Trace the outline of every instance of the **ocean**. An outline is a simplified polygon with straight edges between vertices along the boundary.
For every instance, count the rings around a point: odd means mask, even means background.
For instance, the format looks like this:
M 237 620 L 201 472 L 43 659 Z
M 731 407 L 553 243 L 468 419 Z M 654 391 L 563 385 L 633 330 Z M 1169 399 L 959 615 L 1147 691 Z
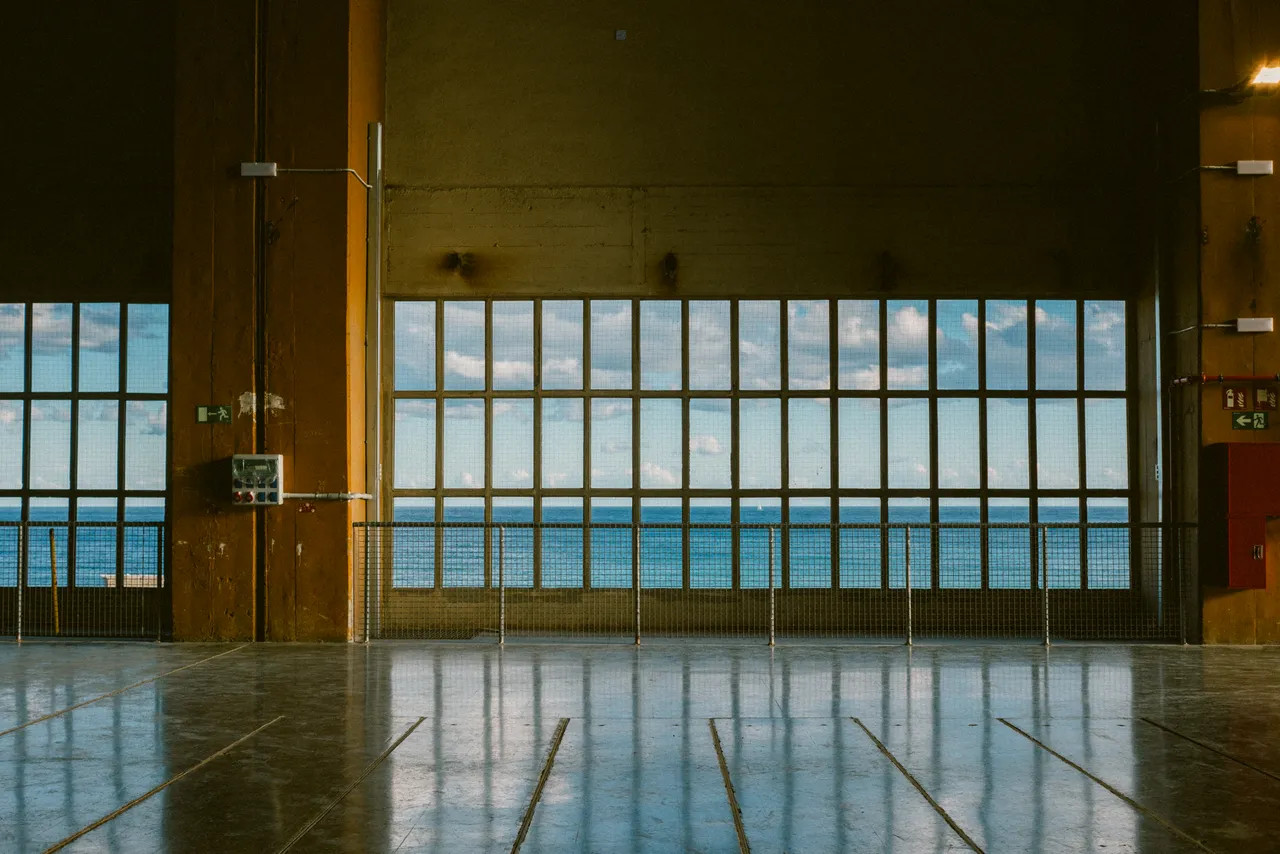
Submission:
M 592 527 L 585 540 L 582 528 L 543 528 L 541 582 L 544 588 L 582 588 L 588 566 L 592 588 L 630 588 L 632 581 L 632 530 Z M 1091 529 L 1082 537 L 1078 528 L 1047 529 L 1047 573 L 1050 588 L 1079 589 L 1086 572 L 1089 589 L 1124 589 L 1131 584 L 1130 532 L 1125 529 Z M 982 537 L 976 527 L 938 530 L 936 540 L 926 527 L 911 530 L 911 588 L 932 587 L 935 547 L 938 588 L 971 589 L 982 586 Z M 882 588 L 886 569 L 889 588 L 905 588 L 907 569 L 904 529 L 890 529 L 887 560 L 882 559 L 882 536 L 879 528 L 840 529 L 838 583 L 841 588 Z M 695 589 L 723 589 L 732 586 L 733 537 L 727 505 L 690 507 L 690 524 L 721 527 L 689 529 L 688 586 Z M 774 586 L 782 587 L 784 558 L 791 588 L 829 588 L 832 584 L 832 537 L 830 528 L 792 530 L 785 550 L 781 530 L 774 532 Z M 1037 568 L 1030 529 L 989 529 L 987 548 L 989 588 L 1029 589 Z M 393 586 L 427 588 L 435 586 L 435 527 L 380 529 L 392 536 Z M 640 531 L 640 571 L 642 588 L 681 588 L 684 584 L 684 532 L 677 528 Z M 485 586 L 484 532 L 478 528 L 442 528 L 442 574 L 444 587 L 475 588 Z M 530 528 L 505 529 L 503 575 L 508 588 L 533 586 L 535 537 Z M 742 588 L 769 587 L 770 532 L 762 528 L 738 531 Z M 779 524 L 781 511 L 776 499 L 743 499 L 740 512 L 742 524 Z M 930 510 L 925 504 L 891 505 L 889 522 L 928 524 Z M 642 504 L 641 524 L 680 524 L 680 507 Z M 824 506 L 791 506 L 791 524 L 830 525 L 830 511 Z M 880 521 L 878 506 L 840 506 L 840 523 L 877 525 Z M 581 526 L 581 507 L 547 504 L 543 508 L 543 522 Z M 593 506 L 592 524 L 631 524 L 630 506 Z M 446 503 L 445 522 L 483 523 L 483 507 L 471 502 L 455 507 Z M 531 505 L 493 507 L 493 524 L 531 522 Z M 1039 517 L 1045 523 L 1077 523 L 1079 511 L 1073 506 L 1041 506 Z M 941 523 L 977 523 L 976 505 L 939 507 Z M 992 506 L 989 511 L 990 523 L 1026 523 L 1026 507 Z M 1090 523 L 1122 523 L 1128 520 L 1125 506 L 1090 507 Z M 431 509 L 401 506 L 395 513 L 396 522 L 432 522 Z M 494 530 L 492 550 L 494 584 L 498 575 L 498 533 Z
M 118 551 L 117 534 L 123 530 L 123 563 L 125 576 L 145 577 L 125 582 L 131 586 L 153 586 L 157 570 L 159 538 L 163 536 L 162 529 L 150 526 L 119 529 L 87 527 L 76 530 L 74 580 L 77 587 L 99 587 L 114 586 Z M 55 559 L 60 587 L 68 587 L 69 547 L 67 527 L 29 528 L 27 582 L 30 587 L 47 587 L 51 585 Z M 0 526 L 0 586 L 16 586 L 21 527 Z M 129 506 L 127 513 L 128 521 L 164 522 L 164 506 Z M 93 522 L 116 521 L 115 507 L 81 507 L 77 514 L 80 521 Z M 33 506 L 30 511 L 31 520 L 39 522 L 66 522 L 66 509 Z M 0 514 L 0 521 L 11 522 L 19 519 L 15 508 L 6 506 Z M 55 534 L 52 549 L 49 540 L 49 530 Z

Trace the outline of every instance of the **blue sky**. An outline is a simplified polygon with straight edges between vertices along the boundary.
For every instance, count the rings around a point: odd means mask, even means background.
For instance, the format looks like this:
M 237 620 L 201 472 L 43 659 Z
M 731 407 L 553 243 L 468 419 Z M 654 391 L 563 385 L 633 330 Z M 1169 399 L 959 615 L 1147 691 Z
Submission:
M 72 304 L 36 304 L 32 305 L 31 391 L 68 394 L 64 397 L 31 401 L 31 489 L 115 489 L 164 490 L 167 411 L 165 401 L 126 400 L 124 404 L 125 484 L 118 484 L 117 459 L 121 411 L 117 401 L 81 400 L 78 413 L 78 464 L 73 483 L 70 461 L 73 308 Z M 22 446 L 24 407 L 19 397 L 24 390 L 26 307 L 19 303 L 0 305 L 0 489 L 22 489 L 23 465 Z M 118 393 L 121 344 L 120 304 L 81 304 L 79 331 L 79 392 Z M 128 334 L 126 393 L 167 393 L 168 369 L 168 306 L 135 304 L 127 306 Z
M 767 398 L 740 402 L 743 489 L 827 488 L 833 476 L 842 488 L 929 488 L 929 405 L 923 398 L 888 400 L 888 484 L 879 483 L 880 402 L 851 398 L 838 402 L 838 434 L 831 437 L 831 399 L 790 400 L 788 447 L 781 446 L 782 400 Z M 691 404 L 689 436 L 682 436 L 679 400 L 672 398 L 644 399 L 634 412 L 630 400 L 591 401 L 591 439 L 587 459 L 583 459 L 584 409 L 580 399 L 544 401 L 542 487 L 581 488 L 587 468 L 598 487 L 628 487 L 632 476 L 631 419 L 640 418 L 639 481 L 642 488 L 680 487 L 682 448 L 689 445 L 691 488 L 729 487 L 730 413 L 728 400 L 696 400 Z M 791 389 L 878 389 L 881 383 L 879 302 L 847 300 L 836 303 L 836 355 L 832 360 L 828 301 L 741 301 L 739 305 L 739 378 L 742 389 L 766 392 L 782 388 L 782 327 L 787 329 L 786 380 Z M 931 327 L 936 328 L 938 389 L 970 390 L 978 388 L 978 300 L 939 300 L 932 318 L 928 301 L 891 300 L 886 303 L 886 384 L 890 390 L 927 390 L 929 383 L 928 341 Z M 545 389 L 581 390 L 589 342 L 591 383 L 598 389 L 630 389 L 632 370 L 631 301 L 596 301 L 585 328 L 581 300 L 547 300 L 542 304 L 542 379 Z M 1076 302 L 1040 301 L 1031 325 L 1026 301 L 992 301 L 985 304 L 987 386 L 992 389 L 1026 389 L 1028 335 L 1035 335 L 1037 386 L 1044 391 L 1077 388 Z M 1086 403 L 1087 472 L 1078 471 L 1075 401 L 1039 400 L 1032 414 L 1039 438 L 1039 483 L 1045 488 L 1124 488 L 1127 484 L 1125 401 L 1097 399 Z M 644 300 L 640 305 L 640 385 L 645 390 L 677 390 L 682 384 L 680 303 Z M 1029 487 L 1028 401 L 992 398 L 988 404 L 988 480 L 993 488 Z M 692 389 L 729 389 L 730 330 L 728 301 L 696 301 L 689 303 L 689 384 Z M 484 305 L 479 302 L 445 302 L 443 374 L 445 390 L 476 390 L 484 387 Z M 947 489 L 979 486 L 977 401 L 942 397 L 938 402 L 939 485 Z M 533 403 L 529 398 L 494 402 L 494 486 L 529 489 L 533 484 Z M 1112 390 L 1124 388 L 1124 305 L 1119 302 L 1085 302 L 1085 389 Z M 532 389 L 534 379 L 532 302 L 494 303 L 494 387 L 500 389 Z M 432 390 L 435 376 L 435 305 L 403 301 L 396 312 L 397 390 Z M 483 487 L 483 404 L 477 401 L 447 401 L 444 414 L 445 448 L 444 487 Z M 434 402 L 400 399 L 396 412 L 396 487 L 434 488 Z M 831 472 L 830 444 L 839 442 L 839 470 Z M 783 453 L 789 461 L 789 482 L 781 483 Z

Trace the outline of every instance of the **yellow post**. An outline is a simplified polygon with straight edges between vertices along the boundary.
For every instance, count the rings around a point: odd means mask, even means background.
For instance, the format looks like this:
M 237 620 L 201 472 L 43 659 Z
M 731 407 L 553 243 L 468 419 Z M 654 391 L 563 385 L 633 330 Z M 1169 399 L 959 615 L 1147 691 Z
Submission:
M 51 564 L 51 587 L 54 633 L 60 635 L 57 574 L 56 545 L 55 529 L 49 528 L 49 541 Z

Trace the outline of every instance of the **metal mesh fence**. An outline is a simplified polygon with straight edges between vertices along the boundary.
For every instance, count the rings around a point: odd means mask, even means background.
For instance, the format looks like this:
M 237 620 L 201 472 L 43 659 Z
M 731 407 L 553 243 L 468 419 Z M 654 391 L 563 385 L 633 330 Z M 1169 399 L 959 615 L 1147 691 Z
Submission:
M 163 631 L 164 597 L 167 593 L 163 522 L 0 522 L 0 635 L 16 637 L 92 637 L 159 638 Z
M 572 524 L 420 522 L 356 524 L 357 576 L 364 581 L 364 632 L 369 638 L 468 638 L 487 633 L 499 638 L 542 635 L 594 637 L 636 641 L 669 634 L 757 637 L 763 641 L 802 636 L 843 637 L 890 643 L 935 638 L 998 638 L 1174 641 L 1184 639 L 1186 587 L 1182 562 L 1192 527 L 1147 524 Z

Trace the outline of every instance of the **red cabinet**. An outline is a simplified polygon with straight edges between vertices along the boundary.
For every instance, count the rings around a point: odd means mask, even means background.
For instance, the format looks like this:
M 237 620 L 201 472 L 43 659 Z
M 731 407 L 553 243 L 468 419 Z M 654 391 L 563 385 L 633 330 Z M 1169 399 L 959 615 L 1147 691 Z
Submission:
M 1266 587 L 1266 519 L 1280 516 L 1280 443 L 1225 443 L 1208 446 L 1205 450 L 1200 470 L 1200 573 L 1204 584 L 1241 589 Z

